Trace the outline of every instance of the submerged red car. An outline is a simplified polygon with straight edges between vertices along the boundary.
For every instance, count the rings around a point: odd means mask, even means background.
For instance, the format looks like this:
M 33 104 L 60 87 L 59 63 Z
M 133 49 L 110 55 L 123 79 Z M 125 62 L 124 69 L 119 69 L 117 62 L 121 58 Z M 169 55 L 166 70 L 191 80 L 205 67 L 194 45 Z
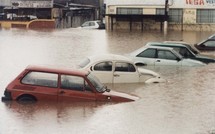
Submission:
M 77 70 L 69 69 L 64 69 L 50 68 L 39 66 L 28 66 L 25 70 L 18 75 L 6 88 L 4 92 L 4 97 L 2 97 L 2 101 L 12 100 L 23 101 L 38 101 L 42 100 L 57 101 L 97 101 L 107 101 L 120 102 L 133 101 L 138 99 L 138 97 L 130 95 L 123 93 L 111 91 L 106 87 L 94 76 L 89 72 Z

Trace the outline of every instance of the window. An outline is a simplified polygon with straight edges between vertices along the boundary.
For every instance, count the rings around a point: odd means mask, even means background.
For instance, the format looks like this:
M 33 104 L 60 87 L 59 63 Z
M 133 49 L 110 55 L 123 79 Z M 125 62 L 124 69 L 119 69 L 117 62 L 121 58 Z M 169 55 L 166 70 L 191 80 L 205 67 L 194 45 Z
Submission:
M 182 56 L 186 58 L 189 57 L 193 57 L 193 54 L 186 48 L 181 47 L 178 53 L 182 55 Z
M 117 64 L 116 62 L 115 71 L 126 72 L 135 72 L 136 70 L 134 66 L 132 64 L 128 63 L 124 63 L 118 62 Z
M 112 62 L 108 61 L 107 62 L 103 62 L 99 63 L 94 66 L 94 70 L 99 71 L 112 71 Z
M 165 9 L 163 8 L 160 8 L 156 9 L 156 15 L 165 15 Z
M 86 27 L 90 25 L 90 22 L 85 22 L 82 26 L 82 27 Z
M 197 9 L 197 23 L 215 23 L 215 9 Z
M 57 85 L 58 75 L 53 73 L 36 72 L 29 72 L 22 80 L 21 82 L 24 84 L 36 85 L 41 86 L 53 87 L 57 87 Z
M 61 75 L 61 88 L 66 89 L 68 89 L 80 91 L 85 91 L 83 90 L 91 91 L 90 87 L 86 81 L 85 81 L 83 77 L 76 76 L 66 75 Z
M 117 14 L 123 14 L 127 15 L 131 14 L 135 15 L 134 14 L 136 15 L 139 14 L 143 14 L 143 9 L 141 8 L 117 8 Z
M 177 58 L 172 52 L 164 50 L 159 50 L 158 53 L 158 58 L 163 59 L 176 60 Z
M 182 19 L 183 15 L 182 17 L 183 13 L 183 10 L 181 9 L 170 9 L 168 14 L 169 16 L 169 22 L 182 23 Z
M 142 57 L 151 58 L 155 58 L 156 53 L 156 49 L 148 49 L 144 51 L 137 55 L 137 57 Z
M 168 13 L 169 17 L 169 22 L 182 23 L 183 11 L 182 9 L 169 9 Z M 159 15 L 165 15 L 165 9 L 163 8 L 157 8 L 156 10 L 156 14 Z

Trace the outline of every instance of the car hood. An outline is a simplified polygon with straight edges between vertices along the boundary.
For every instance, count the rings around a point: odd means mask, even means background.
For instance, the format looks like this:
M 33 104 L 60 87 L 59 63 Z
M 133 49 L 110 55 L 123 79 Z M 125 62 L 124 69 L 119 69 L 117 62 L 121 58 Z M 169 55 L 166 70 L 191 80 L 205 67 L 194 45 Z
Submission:
M 105 92 L 102 94 L 108 97 L 110 97 L 110 100 L 114 101 L 123 102 L 134 101 L 139 99 L 139 97 L 135 96 L 120 92 L 112 91 L 108 92 Z
M 141 76 L 142 75 L 151 75 L 156 77 L 160 77 L 161 76 L 157 73 L 151 70 L 146 69 L 142 68 L 139 67 L 138 70 Z
M 195 56 L 197 57 L 196 58 L 200 59 L 202 61 L 207 63 L 214 62 L 215 62 L 215 57 L 205 55 L 201 55 L 199 54 Z
M 200 61 L 189 59 L 182 59 L 182 66 L 202 66 L 206 65 L 206 64 Z

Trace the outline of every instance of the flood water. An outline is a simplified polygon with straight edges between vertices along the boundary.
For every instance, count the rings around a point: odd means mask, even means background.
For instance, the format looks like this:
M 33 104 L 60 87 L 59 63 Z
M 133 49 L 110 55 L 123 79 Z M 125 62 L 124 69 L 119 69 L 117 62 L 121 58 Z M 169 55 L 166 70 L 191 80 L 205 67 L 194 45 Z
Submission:
M 46 134 L 105 134 L 215 134 L 215 64 L 210 64 L 204 67 L 186 68 L 176 67 L 154 68 L 154 70 L 161 74 L 169 82 L 157 84 L 117 84 L 108 86 L 114 90 L 136 95 L 141 98 L 135 102 L 123 103 L 100 103 L 96 102 L 78 103 L 62 103 L 40 102 L 31 105 L 19 104 L 15 102 L 6 103 L 0 102 L 0 134 L 39 134 L 37 133 Z M 128 53 L 142 46 L 149 41 L 182 40 L 193 44 L 202 40 L 214 32 L 192 32 L 170 31 L 165 35 L 159 31 L 146 31 L 142 32 L 138 31 L 114 31 L 74 29 L 52 30 L 47 31 L 35 30 L 9 29 L 11 30 L 0 29 L 0 96 L 2 96 L 5 88 L 9 82 L 21 72 L 24 68 L 30 64 L 72 67 L 77 64 L 80 60 L 89 55 L 97 55 L 105 53 L 124 54 Z M 215 55 L 213 52 L 204 53 L 210 55 Z

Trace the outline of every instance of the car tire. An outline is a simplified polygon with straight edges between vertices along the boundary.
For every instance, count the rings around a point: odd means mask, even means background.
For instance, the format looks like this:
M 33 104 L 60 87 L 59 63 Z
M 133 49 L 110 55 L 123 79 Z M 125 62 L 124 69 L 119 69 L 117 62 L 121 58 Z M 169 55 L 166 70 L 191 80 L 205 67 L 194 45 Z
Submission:
M 18 103 L 19 102 L 30 102 L 31 103 L 36 102 L 36 98 L 34 96 L 28 95 L 23 95 L 17 98 Z

